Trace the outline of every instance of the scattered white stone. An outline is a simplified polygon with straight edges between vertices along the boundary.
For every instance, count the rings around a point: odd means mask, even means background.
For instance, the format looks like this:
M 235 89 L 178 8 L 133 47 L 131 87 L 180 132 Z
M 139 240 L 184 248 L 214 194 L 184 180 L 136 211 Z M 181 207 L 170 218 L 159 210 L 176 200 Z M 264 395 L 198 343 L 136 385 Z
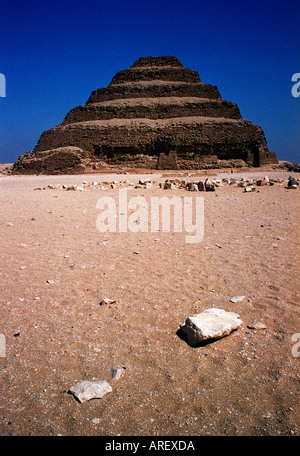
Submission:
M 101 421 L 101 419 L 96 417 L 94 418 L 90 421 L 94 424 L 99 424 Z
M 124 367 L 120 367 L 114 368 L 115 367 L 111 368 L 112 372 L 112 379 L 117 380 L 120 378 L 126 368 Z
M 237 313 L 230 312 L 217 308 L 210 308 L 200 313 L 187 318 L 181 327 L 182 331 L 187 335 L 187 339 L 190 344 L 195 344 L 208 339 L 219 339 L 229 334 L 236 329 L 242 324 L 242 321 Z
M 260 322 L 258 322 L 254 321 L 253 323 L 248 325 L 247 327 L 250 329 L 255 329 L 257 330 L 266 329 L 266 327 L 264 323 Z
M 238 302 L 242 302 L 245 298 L 245 296 L 235 296 L 231 298 L 230 301 L 234 303 Z
M 111 304 L 116 302 L 116 300 L 113 300 L 108 298 L 104 298 L 103 301 L 102 299 L 99 305 L 104 305 Z
M 89 400 L 98 398 L 102 398 L 106 393 L 112 392 L 112 388 L 107 381 L 98 381 L 94 382 L 86 381 L 80 381 L 70 388 L 70 392 L 82 403 Z
M 55 284 L 55 281 L 53 280 L 47 280 L 47 283 L 50 284 Z

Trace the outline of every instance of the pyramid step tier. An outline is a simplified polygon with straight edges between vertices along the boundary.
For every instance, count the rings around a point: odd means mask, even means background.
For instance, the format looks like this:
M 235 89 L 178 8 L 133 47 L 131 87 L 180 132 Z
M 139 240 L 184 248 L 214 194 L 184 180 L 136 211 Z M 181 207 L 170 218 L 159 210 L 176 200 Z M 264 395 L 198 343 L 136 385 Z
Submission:
M 162 67 L 177 67 L 184 68 L 183 64 L 174 56 L 167 56 L 153 57 L 150 56 L 146 57 L 141 57 L 136 60 L 130 68 L 134 68 L 136 67 L 141 68 Z
M 105 87 L 94 90 L 86 103 L 93 103 L 119 99 L 138 98 L 150 98 L 173 97 L 193 97 L 215 99 L 221 99 L 221 97 L 217 87 L 213 85 L 201 83 L 171 82 L 164 82 L 157 80 L 149 81 L 131 83 L 127 83 L 116 85 L 109 85 Z
M 201 82 L 199 75 L 196 71 L 190 69 L 177 67 L 150 67 L 142 68 L 138 67 L 136 68 L 128 68 L 128 69 L 119 71 L 112 79 L 111 84 L 112 85 L 129 82 L 146 81 L 158 80 L 165 81 L 171 81 L 189 82 L 194 83 Z
M 82 105 L 71 110 L 64 119 L 63 124 L 70 124 L 76 122 L 95 120 L 104 120 L 116 118 L 120 119 L 132 118 L 130 119 L 138 118 L 161 119 L 179 117 L 212 117 L 217 118 L 219 117 L 237 119 L 241 118 L 240 112 L 236 104 L 225 100 L 217 100 L 194 98 L 195 97 L 186 98 L 167 97 L 163 98 L 140 98 L 116 100 Z
M 178 118 L 154 120 L 148 119 L 115 119 L 100 121 L 89 121 L 57 126 L 43 133 L 34 151 L 38 156 L 38 152 L 68 146 L 77 147 L 89 152 L 93 156 L 97 158 L 107 158 L 122 162 L 124 156 L 144 154 L 157 157 L 162 153 L 169 154 L 170 150 L 175 149 L 179 158 L 189 157 L 190 160 L 196 160 L 205 155 L 215 155 L 220 159 L 228 159 L 239 158 L 246 162 L 253 159 L 254 154 L 260 149 L 261 161 L 268 150 L 262 129 L 243 119 L 238 120 L 221 118 L 197 117 Z

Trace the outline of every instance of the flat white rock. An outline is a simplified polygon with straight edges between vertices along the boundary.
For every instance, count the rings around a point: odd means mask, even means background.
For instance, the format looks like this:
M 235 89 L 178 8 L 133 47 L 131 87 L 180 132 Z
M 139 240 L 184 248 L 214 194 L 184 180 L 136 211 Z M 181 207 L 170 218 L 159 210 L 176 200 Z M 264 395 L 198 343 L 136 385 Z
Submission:
M 234 303 L 236 302 L 240 302 L 244 300 L 245 298 L 245 296 L 235 296 L 231 298 L 230 301 Z
M 253 323 L 248 325 L 248 328 L 251 329 L 261 330 L 262 329 L 266 329 L 266 327 L 264 323 L 260 322 L 258 322 L 254 321 Z
M 187 336 L 188 343 L 195 344 L 208 339 L 219 339 L 229 334 L 236 329 L 242 324 L 242 321 L 237 313 L 230 312 L 217 308 L 209 308 L 200 313 L 187 318 L 181 328 L 182 330 Z
M 107 298 L 104 298 L 100 303 L 100 305 L 111 304 L 116 302 L 115 300 Z
M 97 381 L 93 382 L 87 381 L 80 381 L 70 388 L 70 392 L 82 403 L 91 399 L 102 398 L 106 394 L 112 391 L 111 387 L 107 381 Z

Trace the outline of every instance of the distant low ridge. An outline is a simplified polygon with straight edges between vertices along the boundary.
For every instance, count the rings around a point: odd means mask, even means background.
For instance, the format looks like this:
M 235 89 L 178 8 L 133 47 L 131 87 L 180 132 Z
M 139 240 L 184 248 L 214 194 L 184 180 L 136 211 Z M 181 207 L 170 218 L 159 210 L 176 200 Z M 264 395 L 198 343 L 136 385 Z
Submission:
M 82 173 L 92 169 L 102 170 L 117 167 L 124 167 L 152 169 L 198 169 L 210 167 L 239 166 L 259 166 L 278 162 L 275 153 L 268 150 L 266 139 L 262 128 L 242 118 L 238 106 L 230 101 L 222 99 L 217 87 L 202 82 L 197 72 L 187 68 L 174 56 L 162 56 L 158 57 L 141 57 L 129 68 L 118 72 L 107 87 L 94 90 L 86 103 L 71 110 L 60 125 L 43 132 L 34 150 L 21 155 L 13 166 L 13 173 L 30 174 L 47 174 Z

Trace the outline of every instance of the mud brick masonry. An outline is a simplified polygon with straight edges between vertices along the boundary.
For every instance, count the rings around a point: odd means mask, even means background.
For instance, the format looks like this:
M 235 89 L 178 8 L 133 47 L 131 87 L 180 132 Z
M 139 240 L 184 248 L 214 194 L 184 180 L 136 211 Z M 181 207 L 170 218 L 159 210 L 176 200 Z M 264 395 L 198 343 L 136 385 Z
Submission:
M 101 170 L 122 167 L 157 169 L 199 169 L 208 167 L 245 166 L 260 166 L 266 164 L 277 163 L 276 153 L 269 151 L 264 133 L 261 128 L 242 118 L 238 107 L 235 103 L 222 99 L 217 87 L 201 82 L 198 72 L 184 67 L 176 57 L 170 56 L 144 57 L 137 59 L 132 66 L 117 73 L 108 86 L 94 90 L 86 103 L 71 110 L 60 125 L 43 132 L 34 150 L 21 155 L 13 166 L 13 172 L 30 174 L 35 173 L 49 174 L 80 173 L 93 169 Z

